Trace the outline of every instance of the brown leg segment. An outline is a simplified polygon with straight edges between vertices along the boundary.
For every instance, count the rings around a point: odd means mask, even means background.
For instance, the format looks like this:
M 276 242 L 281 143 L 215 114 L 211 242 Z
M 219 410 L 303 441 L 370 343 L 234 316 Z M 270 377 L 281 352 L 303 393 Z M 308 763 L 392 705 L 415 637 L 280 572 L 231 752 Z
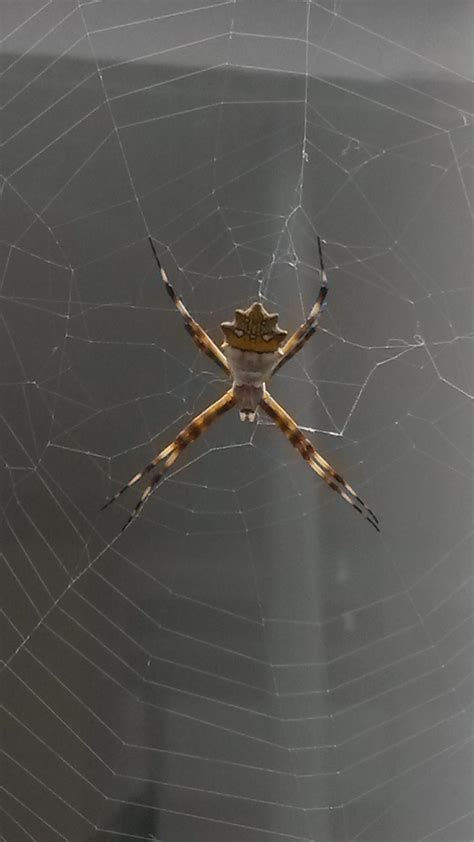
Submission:
M 376 530 L 380 533 L 379 521 L 373 512 L 356 493 L 355 491 L 344 479 L 318 452 L 310 441 L 304 435 L 294 420 L 266 391 L 260 405 L 267 415 L 272 418 L 293 446 L 297 449 L 308 464 L 327 484 L 331 489 L 335 491 L 347 502 L 363 515 Z
M 229 369 L 226 357 L 205 331 L 191 315 L 169 281 L 165 271 L 162 266 L 151 237 L 148 238 L 163 281 L 167 291 L 183 319 L 185 328 L 199 348 L 203 352 L 229 374 Z
M 186 447 L 195 440 L 209 427 L 211 423 L 235 405 L 236 399 L 231 388 L 218 400 L 208 407 L 183 428 L 176 438 L 168 445 L 143 469 L 139 472 L 111 498 L 103 505 L 102 510 L 114 502 L 126 491 L 137 483 L 161 463 L 162 467 L 147 486 L 129 518 L 122 529 L 123 532 L 136 516 L 152 492 Z
M 322 256 L 321 242 L 318 236 L 318 246 L 321 270 L 321 285 L 318 297 L 307 318 L 285 343 L 280 350 L 281 358 L 276 364 L 272 372 L 272 375 L 282 367 L 287 362 L 298 353 L 305 344 L 316 331 L 318 326 L 319 319 L 328 290 L 327 279 Z

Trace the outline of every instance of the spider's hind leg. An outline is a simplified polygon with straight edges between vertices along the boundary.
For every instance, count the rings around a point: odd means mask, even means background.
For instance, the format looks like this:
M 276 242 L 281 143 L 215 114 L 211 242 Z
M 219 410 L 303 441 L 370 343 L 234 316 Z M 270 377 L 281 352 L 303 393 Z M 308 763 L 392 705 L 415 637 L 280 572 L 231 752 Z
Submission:
M 152 237 L 148 237 L 150 245 L 158 267 L 162 280 L 169 295 L 184 322 L 185 328 L 201 351 L 229 374 L 229 369 L 228 364 L 225 356 L 220 349 L 201 326 L 191 315 L 185 306 L 183 300 L 175 291 L 167 276 L 158 256 Z
M 317 330 L 320 316 L 323 309 L 328 291 L 328 282 L 323 260 L 321 241 L 318 236 L 318 248 L 320 264 L 320 274 L 321 284 L 318 296 L 315 303 L 304 322 L 300 326 L 287 340 L 281 348 L 279 353 L 280 357 L 273 369 L 272 375 L 297 354 L 306 343 L 314 334 Z

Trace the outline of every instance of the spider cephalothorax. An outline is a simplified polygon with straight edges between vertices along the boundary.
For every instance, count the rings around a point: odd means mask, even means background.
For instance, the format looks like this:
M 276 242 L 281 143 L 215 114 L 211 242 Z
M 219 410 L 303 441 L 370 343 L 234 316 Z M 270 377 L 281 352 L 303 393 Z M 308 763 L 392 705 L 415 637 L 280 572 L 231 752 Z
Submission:
M 247 310 L 235 310 L 234 322 L 224 322 L 221 326 L 226 339 L 221 349 L 193 318 L 169 281 L 158 257 L 153 241 L 148 238 L 167 291 L 184 321 L 186 328 L 199 348 L 222 369 L 231 380 L 231 386 L 219 399 L 205 409 L 186 425 L 171 443 L 161 450 L 144 469 L 140 471 L 105 504 L 104 508 L 119 498 L 124 492 L 150 473 L 154 473 L 123 529 L 133 520 L 164 476 L 172 467 L 185 448 L 205 431 L 210 424 L 233 407 L 239 408 L 241 420 L 254 422 L 258 408 L 272 419 L 317 475 L 369 521 L 374 528 L 379 532 L 378 519 L 341 475 L 326 461 L 281 405 L 276 402 L 267 390 L 266 382 L 300 350 L 315 332 L 327 293 L 327 280 L 324 268 L 320 239 L 318 238 L 321 284 L 317 299 L 305 320 L 287 340 L 287 332 L 278 327 L 278 315 L 268 313 L 260 302 L 253 303 Z
M 233 321 L 220 324 L 227 342 L 232 348 L 244 351 L 251 351 L 259 353 L 271 353 L 277 351 L 287 335 L 287 331 L 282 330 L 278 325 L 278 314 L 269 314 L 260 302 L 255 302 L 246 310 L 236 310 Z

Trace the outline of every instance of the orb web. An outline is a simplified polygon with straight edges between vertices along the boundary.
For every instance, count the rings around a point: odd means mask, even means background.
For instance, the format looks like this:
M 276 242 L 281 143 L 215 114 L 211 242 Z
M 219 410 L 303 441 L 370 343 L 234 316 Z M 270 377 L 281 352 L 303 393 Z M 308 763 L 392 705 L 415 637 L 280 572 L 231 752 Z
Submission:
M 4 755 L 3 826 L 6 840 L 194 840 L 242 842 L 325 839 L 460 842 L 471 838 L 472 538 L 472 98 L 469 87 L 472 16 L 465 5 L 417 3 L 417 14 L 368 2 L 160 0 L 54 0 L 6 5 L 3 59 L 5 132 L 2 190 L 5 223 L 1 249 L 1 504 Z M 98 512 L 105 498 L 133 475 L 197 413 L 227 388 L 225 377 L 191 343 L 163 288 L 146 239 L 152 235 L 167 273 L 194 316 L 218 340 L 220 322 L 258 298 L 292 331 L 310 310 L 319 289 L 318 234 L 323 240 L 330 290 L 318 333 L 272 382 L 271 389 L 317 446 L 378 513 L 384 530 L 380 538 L 315 476 L 267 419 L 241 425 L 235 412 L 217 422 L 188 450 L 124 536 L 119 530 L 136 500 L 133 490 L 104 515 Z

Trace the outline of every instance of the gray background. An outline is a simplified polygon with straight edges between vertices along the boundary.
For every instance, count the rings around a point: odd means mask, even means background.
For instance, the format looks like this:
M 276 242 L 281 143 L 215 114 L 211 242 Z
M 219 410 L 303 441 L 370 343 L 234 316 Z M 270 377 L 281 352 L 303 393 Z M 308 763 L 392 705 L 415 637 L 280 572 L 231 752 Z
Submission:
M 472 841 L 472 535 L 472 126 L 472 4 L 462 1 L 150 0 L 3 0 L 3 111 L 0 393 L 3 693 L 1 842 L 97 842 L 150 839 L 166 842 L 360 842 Z M 316 236 L 324 238 L 330 290 L 320 330 L 271 387 L 320 449 L 375 509 L 384 526 L 381 537 L 318 479 L 266 418 L 251 427 L 231 412 L 193 445 L 126 534 L 119 531 L 139 492 L 100 515 L 99 505 L 226 387 L 222 373 L 195 349 L 164 292 L 146 238 L 152 233 L 170 277 L 197 318 L 219 339 L 219 323 L 259 296 L 293 330 L 311 306 L 319 288 Z

